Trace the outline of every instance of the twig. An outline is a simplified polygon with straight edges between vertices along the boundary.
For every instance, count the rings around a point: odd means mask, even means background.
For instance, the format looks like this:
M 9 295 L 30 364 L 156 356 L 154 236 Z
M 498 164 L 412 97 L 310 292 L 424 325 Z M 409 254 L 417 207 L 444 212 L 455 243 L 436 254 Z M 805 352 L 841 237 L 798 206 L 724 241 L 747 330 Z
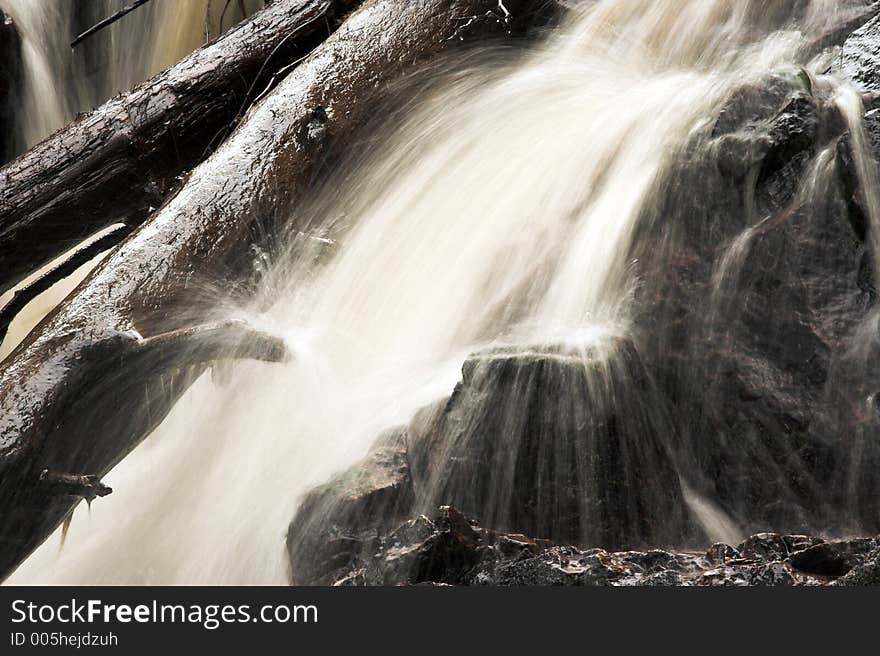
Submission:
M 132 4 L 120 10 L 114 14 L 96 24 L 76 37 L 71 43 L 72 48 L 84 40 L 97 32 L 114 23 L 129 13 L 151 0 L 135 0 Z
M 210 42 L 210 16 L 212 0 L 208 0 L 207 6 L 206 8 L 204 21 L 205 41 L 206 44 Z
M 231 0 L 227 0 L 222 11 L 220 16 L 218 29 L 221 34 L 223 33 L 223 25 L 226 13 L 231 3 Z
M 247 107 L 251 105 L 250 101 L 253 95 L 256 85 L 260 80 L 265 69 L 272 57 L 292 38 L 302 31 L 308 29 L 316 22 L 322 19 L 327 20 L 327 14 L 332 8 L 332 3 L 328 0 L 323 7 L 320 15 L 313 20 L 300 26 L 287 35 L 270 51 L 247 90 L 245 97 L 234 119 L 227 125 L 225 129 L 218 132 L 206 148 L 206 154 L 222 133 L 221 142 L 228 136 L 241 120 Z M 276 79 L 277 74 L 270 79 L 269 87 L 259 94 L 260 99 L 265 95 Z M 287 65 L 287 69 L 294 66 L 308 57 L 310 53 Z
M 112 488 L 104 484 L 97 475 L 66 473 L 68 472 L 57 472 L 44 469 L 39 476 L 39 481 L 54 494 L 64 495 L 79 496 L 90 502 L 97 497 L 103 497 L 112 493 Z
M 10 324 L 18 313 L 31 301 L 57 282 L 73 273 L 81 266 L 105 250 L 119 243 L 132 230 L 129 226 L 122 224 L 113 228 L 103 236 L 73 252 L 69 258 L 46 271 L 33 281 L 15 292 L 11 300 L 0 309 L 0 343 L 5 337 Z

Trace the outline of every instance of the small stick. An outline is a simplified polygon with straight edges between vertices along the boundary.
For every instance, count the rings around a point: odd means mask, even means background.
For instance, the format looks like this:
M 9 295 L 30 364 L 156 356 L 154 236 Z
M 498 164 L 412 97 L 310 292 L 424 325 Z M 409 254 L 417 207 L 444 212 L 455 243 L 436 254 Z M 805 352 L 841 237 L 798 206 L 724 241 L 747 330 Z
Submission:
M 97 497 L 103 497 L 112 493 L 112 489 L 104 484 L 97 475 L 89 475 L 50 471 L 49 469 L 44 469 L 39 476 L 40 483 L 56 494 L 78 496 L 90 501 Z
M 135 0 L 132 4 L 120 10 L 114 14 L 96 24 L 76 37 L 71 43 L 72 48 L 76 46 L 81 42 L 92 35 L 106 27 L 114 23 L 129 13 L 151 0 Z
M 72 274 L 81 266 L 102 252 L 116 245 L 131 232 L 131 228 L 124 224 L 120 224 L 96 240 L 77 249 L 66 259 L 53 267 L 25 286 L 17 290 L 7 304 L 0 308 L 0 343 L 4 339 L 11 323 L 17 315 L 28 303 L 62 279 Z

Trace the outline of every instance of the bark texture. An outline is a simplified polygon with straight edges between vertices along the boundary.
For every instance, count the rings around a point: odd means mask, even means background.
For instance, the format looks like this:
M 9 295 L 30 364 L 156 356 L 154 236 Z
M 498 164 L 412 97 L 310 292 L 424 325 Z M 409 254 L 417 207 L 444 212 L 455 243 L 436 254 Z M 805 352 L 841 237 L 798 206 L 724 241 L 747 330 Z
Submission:
M 118 220 L 136 226 L 181 183 L 181 175 L 204 159 L 219 142 L 277 71 L 309 52 L 336 26 L 338 16 L 357 2 L 353 0 L 279 0 L 226 33 L 222 38 L 194 52 L 171 68 L 83 116 L 0 169 L 0 287 L 1 294 L 30 273 L 94 233 Z M 7 31 L 0 15 L 0 51 L 5 50 Z M 0 86 L 6 79 L 6 63 L 0 59 Z M 0 120 L 4 92 L 0 87 Z
M 206 281 L 222 280 L 227 289 L 252 274 L 255 266 L 253 247 L 260 234 L 275 234 L 282 221 L 291 217 L 330 149 L 348 143 L 377 110 L 388 85 L 435 56 L 487 38 L 504 38 L 539 19 L 534 10 L 547 2 L 506 1 L 502 12 L 495 0 L 373 0 L 349 17 L 337 31 L 286 77 L 271 94 L 251 109 L 238 129 L 219 150 L 191 173 L 180 190 L 96 269 L 11 355 L 0 375 L 0 577 L 4 577 L 58 525 L 80 498 L 52 495 L 39 481 L 44 470 L 75 475 L 103 475 L 138 443 L 162 419 L 205 362 L 222 355 L 215 349 L 201 347 L 203 337 L 217 332 L 191 328 L 209 319 L 210 299 L 205 298 Z M 284 351 L 267 336 L 254 340 L 253 331 L 244 329 L 220 341 L 245 345 L 237 351 L 247 358 L 282 359 Z M 186 335 L 182 340 L 149 338 L 169 334 Z

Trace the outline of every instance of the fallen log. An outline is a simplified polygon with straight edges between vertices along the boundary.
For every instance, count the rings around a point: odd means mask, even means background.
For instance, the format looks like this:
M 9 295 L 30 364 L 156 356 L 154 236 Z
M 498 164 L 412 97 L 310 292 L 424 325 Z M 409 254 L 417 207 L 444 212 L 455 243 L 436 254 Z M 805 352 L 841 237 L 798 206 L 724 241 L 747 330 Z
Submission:
M 256 94 L 252 91 L 266 85 L 275 72 L 311 51 L 338 24 L 338 18 L 358 0 L 279 0 L 166 71 L 82 116 L 0 170 L 0 295 L 31 273 L 89 236 L 117 221 L 137 225 L 180 184 L 182 174 L 202 161 Z M 5 65 L 0 58 L 0 73 Z
M 69 496 L 51 497 L 38 483 L 43 470 L 102 476 L 146 436 L 205 365 L 192 362 L 205 331 L 194 331 L 185 348 L 147 350 L 152 356 L 144 356 L 132 334 L 147 337 L 187 329 L 208 317 L 213 303 L 205 297 L 205 280 L 222 280 L 227 288 L 252 275 L 256 263 L 252 250 L 259 234 L 275 234 L 307 192 L 330 149 L 351 142 L 358 129 L 375 114 L 389 85 L 428 59 L 490 37 L 504 38 L 537 20 L 534 7 L 546 8 L 547 0 L 373 0 L 362 7 L 255 107 L 221 148 L 191 173 L 183 187 L 96 269 L 10 356 L 0 376 L 0 577 L 4 577 L 68 515 L 78 500 Z M 207 351 L 200 358 L 219 357 L 226 351 Z M 187 374 L 170 375 L 173 369 L 194 369 Z M 278 356 L 279 347 L 266 349 Z

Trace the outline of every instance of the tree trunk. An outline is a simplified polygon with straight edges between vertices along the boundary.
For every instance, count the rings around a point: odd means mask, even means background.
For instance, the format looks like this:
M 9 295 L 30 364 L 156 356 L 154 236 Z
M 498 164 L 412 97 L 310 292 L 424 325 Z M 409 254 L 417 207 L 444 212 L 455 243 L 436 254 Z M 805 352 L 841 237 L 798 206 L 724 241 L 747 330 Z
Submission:
M 357 130 L 375 114 L 390 83 L 429 58 L 488 37 L 504 37 L 538 19 L 531 6 L 548 7 L 546 0 L 417 0 L 373 0 L 356 12 L 265 99 L 252 108 L 242 124 L 215 154 L 192 172 L 180 190 L 86 279 L 9 357 L 0 377 L 0 577 L 5 576 L 71 512 L 79 499 L 69 495 L 53 495 L 40 480 L 46 470 L 55 477 L 103 475 L 147 435 L 206 364 L 227 351 L 203 346 L 205 334 L 210 344 L 240 344 L 234 355 L 276 360 L 287 355 L 272 338 L 240 326 L 192 328 L 209 319 L 210 299 L 205 298 L 207 283 L 219 280 L 228 288 L 254 274 L 253 248 L 259 234 L 275 234 L 307 191 L 329 150 L 351 142 Z
M 314 48 L 336 24 L 336 15 L 355 4 L 358 0 L 279 0 L 226 33 L 221 39 L 194 52 L 171 68 L 83 116 L 0 169 L 0 295 L 29 274 L 95 232 L 116 222 L 141 223 L 180 182 L 181 174 L 201 162 L 232 128 L 235 122 L 278 71 Z M 0 59 L 0 81 L 7 79 Z M 0 33 L 0 49 L 5 38 Z

